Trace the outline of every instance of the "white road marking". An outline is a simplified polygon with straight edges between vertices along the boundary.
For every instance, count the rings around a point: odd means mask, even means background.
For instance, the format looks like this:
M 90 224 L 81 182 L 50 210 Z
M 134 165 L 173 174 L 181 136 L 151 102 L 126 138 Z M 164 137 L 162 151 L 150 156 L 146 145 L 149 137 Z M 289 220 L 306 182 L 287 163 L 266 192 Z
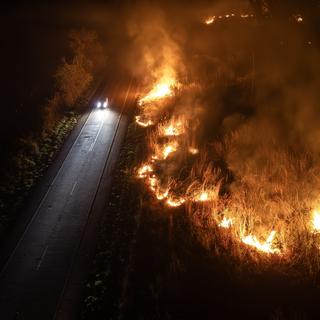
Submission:
M 97 140 L 103 126 L 104 122 L 102 121 L 99 129 L 94 141 L 91 145 L 89 149 L 89 153 L 90 152 L 92 151 Z
M 74 191 L 77 184 L 77 180 L 74 184 L 70 193 L 70 195 L 72 195 Z
M 92 114 L 91 110 L 87 118 L 82 126 L 80 131 L 74 142 L 73 142 L 66 155 L 60 167 L 56 173 L 54 178 L 48 188 L 48 189 L 45 194 L 42 198 L 35 212 L 27 226 L 9 257 L 7 261 L 3 267 L 0 272 L 0 277 L 2 277 L 5 273 L 13 257 L 17 251 L 20 245 L 25 237 L 33 222 L 37 218 L 38 214 L 48 195 L 54 185 L 54 184 L 61 172 L 63 167 L 65 166 L 66 161 L 70 156 L 71 152 L 76 145 L 88 122 Z
M 38 271 L 39 270 L 43 260 L 45 256 L 48 249 L 48 246 L 46 246 L 42 254 L 39 262 L 36 269 Z

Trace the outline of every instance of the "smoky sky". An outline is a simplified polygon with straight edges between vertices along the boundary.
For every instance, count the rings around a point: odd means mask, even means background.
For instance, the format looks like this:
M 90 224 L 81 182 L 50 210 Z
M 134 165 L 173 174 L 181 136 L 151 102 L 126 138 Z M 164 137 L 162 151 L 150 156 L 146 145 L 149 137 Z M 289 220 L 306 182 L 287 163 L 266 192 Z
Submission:
M 14 85 L 17 78 L 21 82 L 20 87 L 24 89 L 23 82 L 30 84 L 28 91 L 34 91 L 32 77 L 50 79 L 50 74 L 61 57 L 67 54 L 67 36 L 68 30 L 82 27 L 96 30 L 104 47 L 109 63 L 135 77 L 138 82 L 151 87 L 161 69 L 169 65 L 180 81 L 197 83 L 202 86 L 202 91 L 194 97 L 194 102 L 204 108 L 206 116 L 202 119 L 205 135 L 209 140 L 230 130 L 234 130 L 252 118 L 272 123 L 277 129 L 276 135 L 283 143 L 307 145 L 313 150 L 317 149 L 313 141 L 319 135 L 317 130 L 318 112 L 318 28 L 315 17 L 319 2 L 312 2 L 309 7 L 303 2 L 296 1 L 276 6 L 270 17 L 264 18 L 260 17 L 252 1 L 109 1 L 56 2 L 55 4 L 35 1 L 27 5 L 10 6 L 2 30 L 8 29 L 5 38 L 5 58 L 1 61 L 9 61 L 4 69 Z M 232 13 L 238 14 L 248 12 L 255 14 L 255 19 L 244 21 L 237 19 L 218 22 L 208 26 L 202 22 L 209 15 L 221 15 Z M 300 24 L 294 23 L 292 16 L 299 8 L 304 16 L 304 21 Z M 31 81 L 24 81 L 24 77 L 29 77 Z M 15 89 L 7 91 L 14 93 Z

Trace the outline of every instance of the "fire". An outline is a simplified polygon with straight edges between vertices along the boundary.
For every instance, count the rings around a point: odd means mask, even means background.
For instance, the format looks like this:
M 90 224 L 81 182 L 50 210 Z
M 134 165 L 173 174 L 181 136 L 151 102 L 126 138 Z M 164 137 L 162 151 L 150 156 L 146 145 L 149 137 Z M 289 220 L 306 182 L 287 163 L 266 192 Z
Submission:
M 164 82 L 159 83 L 154 86 L 154 87 L 149 93 L 139 100 L 139 105 L 143 105 L 145 103 L 151 102 L 164 98 L 169 97 L 173 95 L 173 88 L 175 84 L 176 83 L 174 79 L 169 79 Z
M 151 165 L 147 164 L 143 165 L 140 169 L 139 167 L 137 174 L 139 179 L 140 178 L 146 178 L 148 173 L 154 172 L 153 171 L 153 169 Z
M 180 135 L 180 131 L 178 126 L 176 127 L 172 125 L 170 125 L 164 129 L 164 135 L 167 136 L 176 136 Z
M 159 125 L 159 132 L 158 132 L 160 136 L 168 136 L 166 137 L 175 136 L 179 136 L 185 133 L 186 121 L 186 119 L 182 116 L 180 117 L 173 117 L 168 121 L 163 124 Z
M 233 223 L 232 219 L 230 218 L 228 218 L 224 217 L 222 221 L 218 224 L 219 227 L 226 228 L 230 228 Z
M 152 177 L 148 177 L 150 178 L 148 179 L 150 188 L 152 191 L 156 191 L 156 188 L 158 184 L 158 179 L 153 175 Z
M 312 222 L 313 230 L 316 232 L 320 232 L 320 211 L 316 210 L 314 210 L 313 213 L 313 218 Z
M 166 159 L 169 155 L 177 150 L 175 146 L 173 145 L 168 145 L 164 147 L 163 154 L 163 158 Z
M 178 207 L 182 205 L 183 203 L 184 205 L 185 200 L 184 198 L 172 199 L 174 198 L 171 198 L 167 199 L 166 203 L 171 207 Z
M 303 22 L 303 18 L 301 14 L 296 14 L 292 16 L 294 17 L 292 18 L 294 18 L 296 22 L 301 23 Z
M 209 25 L 210 24 L 211 24 L 215 21 L 216 17 L 215 16 L 211 16 L 209 17 L 205 20 L 205 24 Z
M 262 243 L 255 237 L 257 236 L 250 235 L 246 236 L 241 239 L 243 243 L 247 244 L 247 245 L 255 247 L 258 250 L 267 253 L 276 254 L 280 254 L 280 250 L 278 248 L 274 248 L 273 241 L 275 237 L 276 233 L 276 231 L 271 231 L 270 235 L 268 237 L 264 243 Z
M 159 200 L 163 200 L 167 198 L 169 193 L 169 189 L 164 190 L 166 191 L 157 191 L 156 194 L 156 198 Z
M 141 126 L 143 127 L 147 127 L 155 124 L 152 122 L 154 121 L 150 120 L 142 121 L 141 118 L 141 116 L 136 116 L 136 123 Z
M 228 13 L 228 14 L 216 16 L 210 16 L 204 19 L 204 23 L 207 25 L 213 24 L 217 19 L 229 19 L 237 16 L 236 14 L 232 13 Z M 239 17 L 243 19 L 252 18 L 255 16 L 253 14 L 244 13 L 239 15 Z M 302 22 L 303 20 L 301 16 L 299 15 L 295 16 L 295 18 L 298 22 Z
M 168 158 L 168 156 L 176 151 L 178 146 L 177 142 L 175 142 L 167 144 L 162 147 L 161 148 L 160 152 L 156 152 L 156 155 L 153 155 L 152 158 L 153 160 L 157 160 L 162 159 L 164 160 Z
M 198 149 L 193 147 L 189 147 L 188 151 L 189 151 L 190 154 L 195 155 L 199 153 L 199 150 Z
M 199 197 L 199 199 L 198 197 L 199 201 L 208 201 L 209 200 L 209 196 L 207 192 L 202 192 Z
M 220 188 L 220 184 L 219 184 L 215 186 L 212 186 L 206 189 L 199 192 L 195 193 L 193 197 L 192 196 L 193 201 L 198 202 L 204 202 L 216 200 L 218 197 L 219 192 Z

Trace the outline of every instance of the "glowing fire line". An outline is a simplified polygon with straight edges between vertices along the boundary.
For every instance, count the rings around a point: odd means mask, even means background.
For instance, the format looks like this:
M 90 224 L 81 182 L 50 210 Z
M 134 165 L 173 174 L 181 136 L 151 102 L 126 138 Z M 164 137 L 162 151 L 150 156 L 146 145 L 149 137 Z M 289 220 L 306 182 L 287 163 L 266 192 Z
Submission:
M 176 196 L 169 187 L 163 187 L 160 180 L 154 171 L 154 166 L 155 162 L 160 160 L 165 161 L 173 153 L 177 151 L 178 147 L 177 141 L 173 141 L 162 146 L 156 147 L 155 154 L 151 157 L 150 161 L 142 165 L 137 171 L 137 177 L 141 179 L 145 179 L 146 184 L 157 200 L 162 201 L 168 206 L 173 208 L 182 206 L 186 202 L 193 202 L 206 203 L 212 201 L 218 200 L 218 186 L 213 186 L 207 190 L 199 191 L 190 196 Z M 259 241 L 255 235 L 250 234 L 239 238 L 239 241 L 246 245 L 253 247 L 259 251 L 270 254 L 281 254 L 281 250 L 274 245 L 274 240 L 277 232 L 273 230 L 264 242 Z M 156 100 L 165 98 L 173 94 L 170 85 L 162 84 L 158 84 L 145 96 L 139 102 L 140 105 Z M 184 134 L 184 129 L 181 120 L 171 119 L 166 125 L 162 125 L 158 131 L 159 136 L 175 137 Z M 217 225 L 222 228 L 229 229 L 234 226 L 234 221 L 229 217 L 225 216 Z M 316 212 L 314 216 L 313 226 L 314 230 L 320 231 L 320 213 Z M 139 125 L 146 127 L 154 124 L 151 119 L 143 121 L 141 116 L 137 116 L 136 121 Z M 198 154 L 199 150 L 194 147 L 189 147 L 188 152 L 194 155 Z M 224 16 L 227 18 L 235 16 L 235 14 Z M 216 19 L 211 17 L 210 19 L 211 23 Z M 243 16 L 244 19 L 250 16 L 248 15 Z M 217 18 L 223 18 L 221 16 Z

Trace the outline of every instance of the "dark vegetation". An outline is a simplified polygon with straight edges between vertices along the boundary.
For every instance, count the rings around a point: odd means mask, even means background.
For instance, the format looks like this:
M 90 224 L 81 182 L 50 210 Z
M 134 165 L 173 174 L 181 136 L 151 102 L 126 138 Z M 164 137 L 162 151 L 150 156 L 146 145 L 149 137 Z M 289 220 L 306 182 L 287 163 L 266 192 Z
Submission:
M 78 117 L 77 113 L 70 111 L 70 112 L 62 114 L 52 127 L 39 137 L 33 138 L 21 138 L 17 143 L 17 151 L 12 152 L 13 162 L 4 166 L 1 173 L 0 194 L 1 194 L 0 203 L 1 220 L 0 221 L 0 233 L 4 230 L 9 223 L 13 221 L 16 212 L 24 202 L 32 189 L 38 180 L 44 173 L 46 169 L 52 162 L 55 155 L 62 145 L 66 137 L 77 123 Z

